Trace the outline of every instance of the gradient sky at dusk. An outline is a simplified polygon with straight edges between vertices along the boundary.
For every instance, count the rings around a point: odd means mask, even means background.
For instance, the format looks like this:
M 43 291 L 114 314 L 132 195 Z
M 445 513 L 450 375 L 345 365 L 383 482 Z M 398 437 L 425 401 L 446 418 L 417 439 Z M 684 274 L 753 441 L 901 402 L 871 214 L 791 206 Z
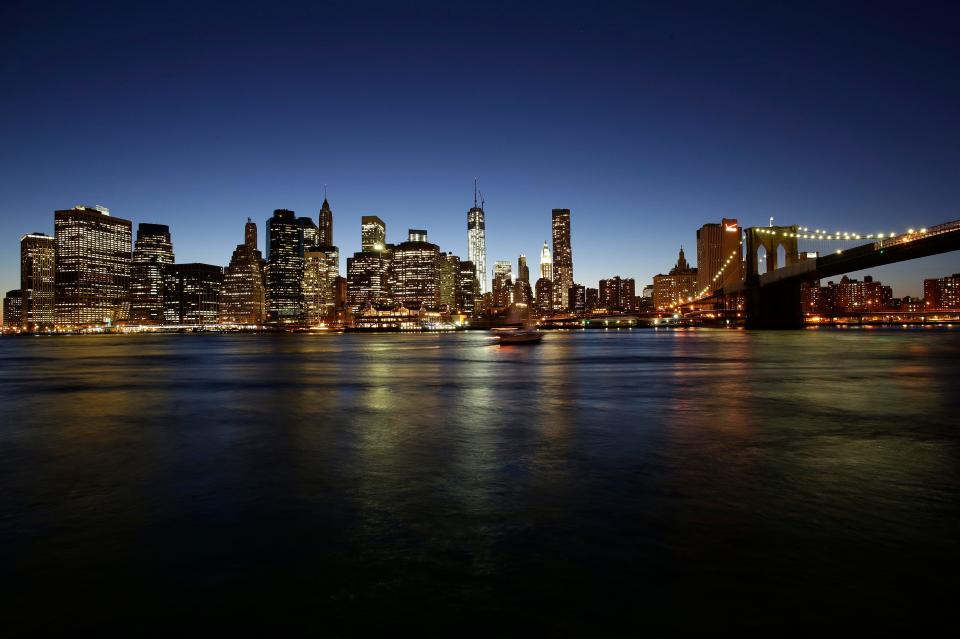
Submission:
M 588 285 L 613 274 L 636 277 L 639 286 L 672 266 L 681 243 L 695 260 L 695 228 L 733 216 L 746 225 L 765 225 L 772 214 L 778 222 L 861 232 L 898 231 L 960 218 L 960 57 L 956 10 L 947 5 L 801 3 L 790 9 L 778 3 L 659 3 L 650 7 L 601 3 L 474 3 L 260 2 L 72 3 L 11 2 L 0 8 L 3 96 L 0 105 L 0 287 L 18 288 L 18 240 L 25 231 L 53 232 L 53 211 L 80 203 L 106 205 L 120 218 L 171 225 L 177 261 L 227 262 L 249 215 L 262 225 L 276 207 L 316 218 L 325 184 L 335 216 L 334 238 L 345 256 L 359 249 L 359 216 L 374 213 L 386 221 L 389 241 L 401 241 L 409 227 L 425 228 L 442 249 L 466 255 L 466 216 L 476 175 L 486 198 L 488 263 L 526 253 L 535 265 L 555 207 L 572 208 L 574 279 Z M 901 294 L 921 294 L 921 279 L 960 271 L 960 252 L 871 271 Z

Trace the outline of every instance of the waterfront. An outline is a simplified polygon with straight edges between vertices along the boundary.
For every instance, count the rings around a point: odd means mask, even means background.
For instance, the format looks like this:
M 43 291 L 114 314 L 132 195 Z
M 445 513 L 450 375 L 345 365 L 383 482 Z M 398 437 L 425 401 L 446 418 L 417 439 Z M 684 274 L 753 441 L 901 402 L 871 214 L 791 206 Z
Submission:
M 553 332 L 536 348 L 492 347 L 486 334 L 81 336 L 0 339 L 0 548 L 12 594 L 4 601 L 15 627 L 50 624 L 80 628 L 112 621 L 140 630 L 204 620 L 230 627 L 301 628 L 347 634 L 415 627 L 468 634 L 490 626 L 515 634 L 533 628 L 560 634 L 616 624 L 632 634 L 697 626 L 763 628 L 859 622 L 863 628 L 926 623 L 948 616 L 958 561 L 956 505 L 960 496 L 960 436 L 958 432 L 960 333 L 947 330 L 667 331 Z

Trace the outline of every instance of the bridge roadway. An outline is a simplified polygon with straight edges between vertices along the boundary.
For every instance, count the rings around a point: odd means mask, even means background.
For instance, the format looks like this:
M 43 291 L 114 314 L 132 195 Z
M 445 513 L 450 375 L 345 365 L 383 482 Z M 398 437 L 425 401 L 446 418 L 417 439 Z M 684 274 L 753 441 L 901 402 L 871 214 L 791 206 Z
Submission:
M 739 282 L 715 291 L 711 297 L 716 298 L 744 294 L 747 304 L 747 325 L 759 328 L 792 328 L 804 325 L 800 301 L 800 284 L 889 264 L 960 250 L 960 219 L 916 232 L 876 241 L 832 254 L 798 261 L 754 278 L 755 282 Z M 753 255 L 746 259 L 756 259 Z

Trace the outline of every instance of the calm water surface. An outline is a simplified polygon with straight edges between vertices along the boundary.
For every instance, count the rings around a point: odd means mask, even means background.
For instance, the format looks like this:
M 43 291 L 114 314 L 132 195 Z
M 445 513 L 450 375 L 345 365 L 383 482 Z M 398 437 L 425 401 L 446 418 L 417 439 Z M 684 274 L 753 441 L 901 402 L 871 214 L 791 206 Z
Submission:
M 171 335 L 0 339 L 0 546 L 5 586 L 4 625 L 22 631 L 51 626 L 81 630 L 115 623 L 136 632 L 218 623 L 220 628 L 344 635 L 417 629 L 442 634 L 527 633 L 583 635 L 600 628 L 632 635 L 698 627 L 764 629 L 826 628 L 839 620 L 885 629 L 951 618 L 957 587 L 960 478 L 960 333 L 953 331 L 845 331 L 765 332 L 695 330 L 551 333 L 539 347 L 496 348 L 483 333 L 440 335 Z

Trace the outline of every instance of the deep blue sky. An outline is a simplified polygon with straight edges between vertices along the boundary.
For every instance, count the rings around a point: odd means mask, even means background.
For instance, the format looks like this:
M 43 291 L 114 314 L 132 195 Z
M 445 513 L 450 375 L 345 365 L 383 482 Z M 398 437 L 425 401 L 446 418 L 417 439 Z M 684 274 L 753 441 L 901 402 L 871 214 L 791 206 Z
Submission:
M 0 100 L 0 256 L 0 287 L 18 287 L 18 238 L 32 229 L 52 233 L 52 211 L 79 203 L 104 203 L 119 217 L 171 225 L 177 260 L 226 264 L 249 215 L 262 224 L 276 207 L 316 217 L 326 184 L 335 216 L 335 238 L 344 256 L 359 248 L 359 216 L 376 213 L 387 222 L 389 240 L 402 240 L 408 227 L 424 227 L 443 249 L 466 254 L 465 214 L 472 201 L 472 179 L 478 175 L 487 201 L 488 263 L 526 253 L 535 265 L 554 207 L 571 208 L 575 279 L 588 285 L 613 274 L 636 277 L 639 285 L 672 266 L 681 243 L 695 259 L 695 228 L 728 215 L 746 224 L 793 223 L 864 232 L 897 230 L 960 218 L 960 49 L 956 14 L 948 5 L 803 3 L 788 9 L 777 3 L 664 3 L 651 6 L 583 3 L 327 3 L 237 2 L 206 7 L 202 2 L 49 4 L 13 1 L 0 9 L 2 96 Z M 899 294 L 920 294 L 922 278 L 960 271 L 960 252 L 873 271 Z

